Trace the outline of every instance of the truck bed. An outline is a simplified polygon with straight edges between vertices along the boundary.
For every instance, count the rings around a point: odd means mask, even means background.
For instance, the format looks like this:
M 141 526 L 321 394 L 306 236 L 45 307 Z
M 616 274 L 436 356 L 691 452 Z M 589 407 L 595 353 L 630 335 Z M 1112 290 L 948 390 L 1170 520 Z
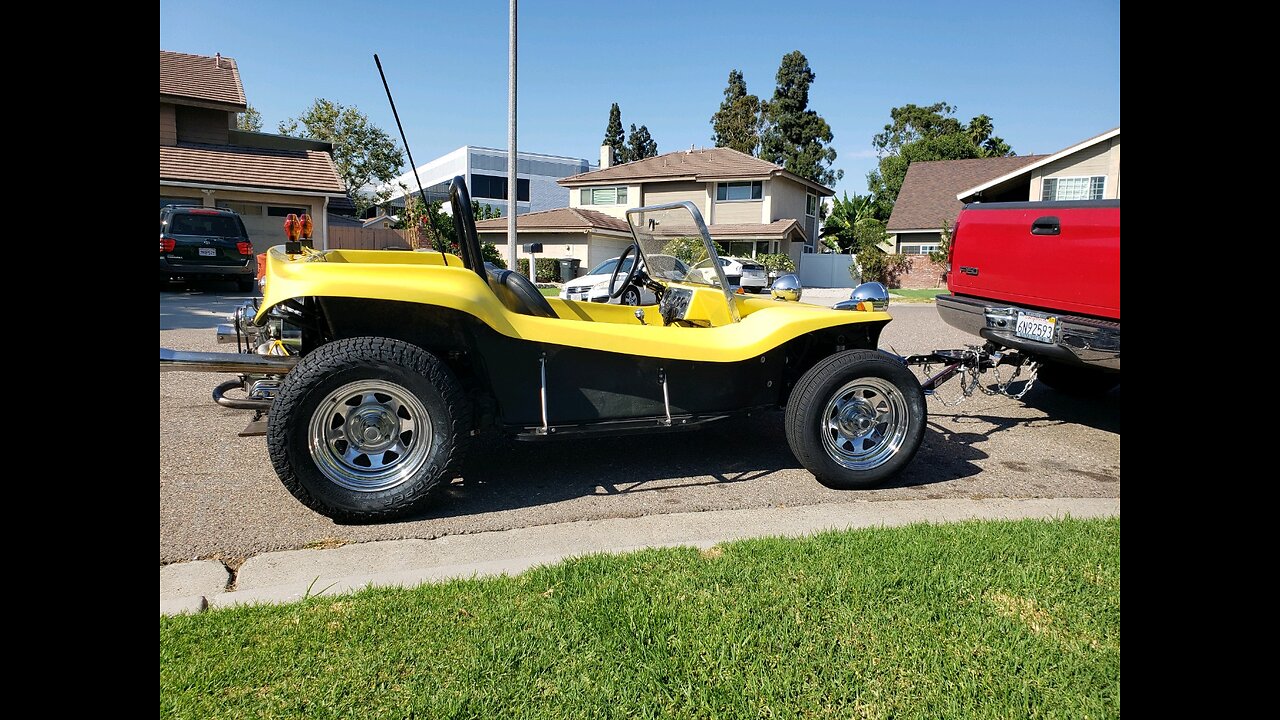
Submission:
M 996 203 L 971 203 L 964 207 L 953 231 L 949 288 L 954 295 L 1012 303 L 1028 308 L 1069 313 L 1118 322 L 1120 317 L 1120 200 Z

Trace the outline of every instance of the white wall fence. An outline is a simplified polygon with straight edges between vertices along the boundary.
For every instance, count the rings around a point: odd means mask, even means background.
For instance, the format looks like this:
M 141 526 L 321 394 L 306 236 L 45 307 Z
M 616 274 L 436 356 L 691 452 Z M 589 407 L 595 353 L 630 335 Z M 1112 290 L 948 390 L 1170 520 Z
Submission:
M 850 254 L 805 253 L 801 255 L 797 273 L 803 287 L 834 288 L 854 287 L 859 283 L 850 276 L 849 269 L 854 260 L 854 256 Z

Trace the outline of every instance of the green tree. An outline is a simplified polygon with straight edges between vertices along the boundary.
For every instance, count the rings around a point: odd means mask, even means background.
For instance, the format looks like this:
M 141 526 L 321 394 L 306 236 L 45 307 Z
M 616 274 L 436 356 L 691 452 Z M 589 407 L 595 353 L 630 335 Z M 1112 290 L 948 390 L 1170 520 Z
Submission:
M 253 106 L 249 104 L 244 112 L 237 114 L 237 129 L 242 131 L 261 132 L 263 124 L 261 113 Z
M 419 195 L 407 193 L 405 207 L 396 214 L 397 219 L 390 224 L 391 229 L 410 229 L 417 230 L 409 236 L 409 244 L 415 249 L 427 248 L 459 254 L 459 247 L 454 222 L 450 215 L 443 212 L 441 201 L 432 201 L 426 213 Z M 506 262 L 493 243 L 482 241 L 482 261 L 506 268 Z M 501 217 L 501 210 L 488 205 L 482 205 L 472 200 L 472 210 L 477 220 Z M 431 218 L 430 225 L 427 220 L 428 211 Z
M 890 109 L 891 121 L 872 141 L 879 157 L 878 167 L 868 174 L 868 186 L 876 199 L 876 217 L 888 221 L 910 163 L 921 161 L 966 159 L 1014 155 L 1013 150 L 1004 140 L 994 134 L 994 124 L 991 116 L 979 115 L 965 123 L 954 116 L 956 108 L 944 102 L 926 106 L 910 104 Z
M 758 97 L 748 93 L 742 72 L 734 68 L 729 74 L 727 86 L 724 91 L 724 98 L 718 111 L 712 116 L 710 121 L 713 127 L 713 140 L 716 147 L 728 147 L 750 155 L 755 155 L 760 145 L 760 139 L 762 103 Z
M 602 145 L 607 145 L 613 148 L 616 159 L 618 163 L 626 162 L 626 147 L 619 105 L 615 102 L 611 106 L 607 125 Z
M 381 204 L 391 195 L 390 183 L 397 175 L 404 162 L 404 154 L 392 138 L 357 109 L 323 98 L 317 98 L 309 108 L 297 118 L 290 118 L 280 123 L 278 129 L 281 134 L 312 138 L 331 143 L 333 147 L 333 159 L 359 214 L 372 205 Z M 359 191 L 369 185 L 379 185 L 386 188 L 371 199 Z
M 809 89 L 816 77 L 803 53 L 794 51 L 784 56 L 776 76 L 777 85 L 773 97 L 764 107 L 765 126 L 761 136 L 761 158 L 779 165 L 796 174 L 824 185 L 831 185 L 843 176 L 843 171 L 831 169 L 838 153 L 831 145 L 833 134 L 827 122 L 814 111 L 809 109 Z
M 637 129 L 636 125 L 631 123 L 626 148 L 626 161 L 630 162 L 656 156 L 658 154 L 656 141 L 654 141 L 646 125 L 642 125 Z
M 951 221 L 947 220 L 943 220 L 940 235 L 940 239 L 937 248 L 929 253 L 930 260 L 935 263 L 944 265 L 950 263 L 951 248 L 952 226 Z

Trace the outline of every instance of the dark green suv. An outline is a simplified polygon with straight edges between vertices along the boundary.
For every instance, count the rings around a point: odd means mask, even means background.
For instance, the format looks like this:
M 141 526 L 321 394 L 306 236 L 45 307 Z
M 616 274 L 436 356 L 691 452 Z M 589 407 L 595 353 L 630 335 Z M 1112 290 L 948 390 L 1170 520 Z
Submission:
M 160 287 L 165 287 L 173 277 L 186 280 L 207 279 L 235 280 L 240 291 L 253 290 L 257 272 L 257 264 L 252 245 L 242 220 L 235 212 L 221 208 L 180 205 L 167 205 L 160 210 Z

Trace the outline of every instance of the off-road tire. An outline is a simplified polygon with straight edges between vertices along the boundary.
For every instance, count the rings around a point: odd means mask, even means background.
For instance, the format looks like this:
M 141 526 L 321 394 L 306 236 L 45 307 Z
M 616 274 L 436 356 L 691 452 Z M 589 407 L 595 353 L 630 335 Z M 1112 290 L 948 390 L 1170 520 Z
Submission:
M 793 388 L 785 410 L 784 427 L 788 443 L 797 459 L 824 485 L 836 489 L 865 489 L 877 486 L 900 472 L 914 458 L 923 438 L 927 417 L 925 398 L 917 378 L 900 362 L 878 351 L 860 349 L 844 351 L 825 358 L 804 374 Z M 832 432 L 828 425 L 829 406 L 851 383 L 868 379 L 884 393 L 897 394 L 887 405 L 896 404 L 895 421 L 905 423 L 899 440 L 884 445 L 885 458 L 868 458 L 875 466 L 858 469 L 847 467 L 837 460 L 838 450 L 829 450 L 822 434 Z M 879 427 L 872 421 L 868 427 Z
M 444 363 L 422 348 L 397 340 L 379 337 L 358 337 L 328 343 L 308 353 L 286 377 L 270 411 L 267 438 L 270 459 L 284 486 L 304 505 L 341 523 L 371 523 L 397 519 L 419 512 L 430 499 L 431 492 L 457 475 L 464 459 L 472 427 L 472 408 L 456 377 Z M 417 471 L 394 486 L 370 491 L 352 490 L 328 478 L 317 465 L 310 446 L 312 417 L 323 400 L 338 389 L 363 379 L 392 384 L 414 396 L 425 410 L 431 422 L 430 449 L 425 461 Z

